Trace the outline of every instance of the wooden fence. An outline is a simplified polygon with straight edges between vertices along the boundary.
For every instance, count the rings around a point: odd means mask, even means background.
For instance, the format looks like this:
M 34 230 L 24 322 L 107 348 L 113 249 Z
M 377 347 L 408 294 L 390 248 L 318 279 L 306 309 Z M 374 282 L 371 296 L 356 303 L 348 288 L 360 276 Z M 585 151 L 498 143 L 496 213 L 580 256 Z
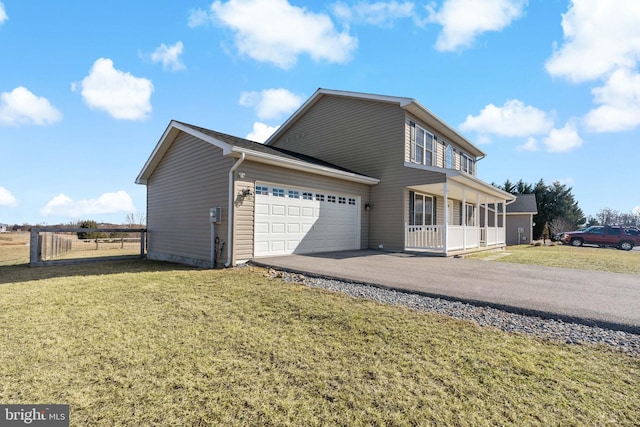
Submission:
M 85 262 L 142 258 L 146 257 L 146 229 L 112 228 L 97 228 L 93 229 L 83 228 L 41 227 L 32 227 L 30 237 L 30 266 L 39 266 L 69 264 L 75 264 Z M 98 257 L 94 256 L 81 258 L 65 259 L 55 259 L 71 253 L 74 243 L 86 241 L 95 243 L 95 250 L 98 250 L 100 244 L 111 243 L 117 243 L 123 249 L 125 242 L 140 241 L 139 255 L 102 256 Z M 133 238 L 124 238 L 120 237 L 91 239 L 79 240 L 69 236 L 69 233 L 139 233 L 139 237 Z

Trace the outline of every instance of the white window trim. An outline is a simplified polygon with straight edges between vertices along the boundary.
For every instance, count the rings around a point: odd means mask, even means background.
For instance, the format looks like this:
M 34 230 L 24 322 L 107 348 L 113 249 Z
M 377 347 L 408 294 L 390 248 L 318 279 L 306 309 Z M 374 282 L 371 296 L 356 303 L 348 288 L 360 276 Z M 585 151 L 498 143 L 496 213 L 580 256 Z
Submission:
M 465 153 L 461 153 L 461 165 L 460 170 L 471 175 L 475 175 L 475 160 L 471 157 Z
M 454 167 L 454 151 L 452 145 L 445 142 L 444 166 L 444 167 L 448 169 L 453 169 Z
M 435 196 L 422 193 L 418 192 L 410 191 L 409 194 L 409 198 L 413 197 L 413 201 L 410 201 L 410 206 L 412 203 L 414 210 L 409 212 L 410 217 L 409 220 L 409 224 L 419 226 L 428 226 L 436 224 L 436 217 L 435 219 L 436 212 L 434 212 L 435 202 L 436 199 Z M 422 224 L 415 224 L 415 196 L 419 196 L 423 198 L 422 206 Z M 431 200 L 430 207 L 431 205 L 431 210 L 427 211 L 426 204 L 427 199 Z M 429 213 L 431 220 L 429 224 L 426 223 L 427 213 Z
M 412 121 L 410 121 L 410 140 L 411 150 L 410 159 L 413 163 L 432 166 L 436 163 L 435 160 L 436 155 L 435 150 L 436 139 L 433 133 L 430 132 L 423 127 Z M 422 152 L 420 161 L 417 158 L 418 145 L 417 136 L 417 129 L 423 130 L 425 137 L 423 144 L 420 148 Z M 427 164 L 425 160 L 427 152 L 430 153 L 430 162 Z M 431 137 L 431 145 L 430 149 L 427 148 L 428 135 Z

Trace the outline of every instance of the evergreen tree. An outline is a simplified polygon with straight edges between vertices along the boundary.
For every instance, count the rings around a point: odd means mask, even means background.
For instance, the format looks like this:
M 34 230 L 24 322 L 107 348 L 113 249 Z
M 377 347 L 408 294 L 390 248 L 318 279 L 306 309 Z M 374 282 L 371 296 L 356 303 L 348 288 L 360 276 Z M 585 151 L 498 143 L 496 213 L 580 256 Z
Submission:
M 538 212 L 533 218 L 534 223 L 533 230 L 533 235 L 534 239 L 540 239 L 543 235 L 546 226 L 550 227 L 554 233 L 572 230 L 557 230 L 554 228 L 564 228 L 568 227 L 573 230 L 586 221 L 584 215 L 572 193 L 572 189 L 557 181 L 550 185 L 545 184 L 543 178 L 534 185 L 528 184 L 521 179 L 514 185 L 507 179 L 503 186 L 499 188 L 516 195 L 523 194 L 535 194 L 536 198 Z M 554 222 L 558 226 L 554 227 Z

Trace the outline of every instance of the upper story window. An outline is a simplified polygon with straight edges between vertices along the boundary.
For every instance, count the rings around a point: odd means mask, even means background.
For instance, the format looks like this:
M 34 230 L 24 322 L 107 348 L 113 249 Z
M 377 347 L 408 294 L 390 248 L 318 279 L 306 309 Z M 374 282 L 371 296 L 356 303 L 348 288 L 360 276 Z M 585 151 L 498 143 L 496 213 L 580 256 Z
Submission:
M 445 153 L 445 168 L 453 169 L 453 149 L 451 145 L 447 144 L 446 146 Z
M 470 157 L 463 153 L 461 155 L 461 170 L 472 175 L 474 174 L 474 160 Z
M 411 161 L 415 163 L 433 166 L 435 158 L 434 153 L 434 136 L 430 133 L 415 123 L 410 121 L 411 155 Z

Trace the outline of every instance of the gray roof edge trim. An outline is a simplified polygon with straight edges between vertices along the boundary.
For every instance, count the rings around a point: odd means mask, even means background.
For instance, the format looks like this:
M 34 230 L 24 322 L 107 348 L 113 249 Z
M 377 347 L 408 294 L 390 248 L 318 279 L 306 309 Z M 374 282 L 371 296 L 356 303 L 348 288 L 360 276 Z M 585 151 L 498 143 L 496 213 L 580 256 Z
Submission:
M 264 145 L 270 145 L 280 135 L 286 131 L 292 124 L 324 95 L 348 97 L 381 102 L 396 103 L 401 109 L 408 110 L 412 105 L 443 125 L 447 130 L 451 132 L 463 142 L 468 145 L 477 152 L 476 162 L 487 156 L 486 153 L 435 114 L 430 110 L 423 106 L 420 102 L 413 98 L 373 94 L 350 91 L 344 91 L 320 88 L 309 98 L 264 142 Z
M 407 167 L 422 170 L 433 172 L 438 172 L 444 174 L 448 180 L 451 178 L 458 178 L 462 181 L 469 181 L 483 188 L 486 193 L 492 192 L 496 195 L 504 196 L 502 197 L 506 200 L 515 200 L 515 196 L 481 180 L 481 179 L 458 170 L 440 168 L 431 166 L 421 165 L 405 161 L 403 166 Z
M 458 131 L 453 128 L 438 116 L 430 110 L 422 105 L 421 103 L 416 100 L 412 100 L 413 102 L 406 104 L 402 106 L 403 109 L 408 110 L 410 106 L 414 106 L 421 110 L 434 119 L 441 123 L 445 128 L 451 132 L 463 142 L 471 147 L 480 154 L 475 157 L 477 162 L 488 155 L 476 145 L 469 140 Z
M 515 201 L 515 196 L 512 194 L 498 188 L 474 176 L 461 172 L 457 171 L 457 174 L 446 175 L 449 177 L 457 177 L 464 181 L 465 180 L 471 181 L 476 184 L 487 188 L 487 192 L 490 191 L 502 196 L 507 202 L 507 203 Z
M 371 94 L 349 91 L 334 90 L 330 89 L 318 88 L 314 94 L 310 97 L 264 142 L 264 145 L 270 145 L 279 135 L 283 133 L 305 112 L 319 100 L 322 96 L 326 95 L 348 97 L 383 102 L 396 103 L 402 108 L 417 101 L 411 98 Z
M 298 160 L 288 159 L 273 155 L 235 146 L 231 149 L 235 153 L 245 153 L 246 159 L 287 168 L 330 177 L 371 185 L 379 184 L 380 179 L 370 177 L 363 175 L 348 172 Z
M 175 129 L 189 134 L 223 150 L 223 155 L 227 155 L 231 153 L 231 145 L 198 131 L 175 120 L 171 120 L 142 169 L 135 181 L 136 184 L 146 185 L 150 175 L 155 169 L 175 138 L 169 138 L 171 132 Z

